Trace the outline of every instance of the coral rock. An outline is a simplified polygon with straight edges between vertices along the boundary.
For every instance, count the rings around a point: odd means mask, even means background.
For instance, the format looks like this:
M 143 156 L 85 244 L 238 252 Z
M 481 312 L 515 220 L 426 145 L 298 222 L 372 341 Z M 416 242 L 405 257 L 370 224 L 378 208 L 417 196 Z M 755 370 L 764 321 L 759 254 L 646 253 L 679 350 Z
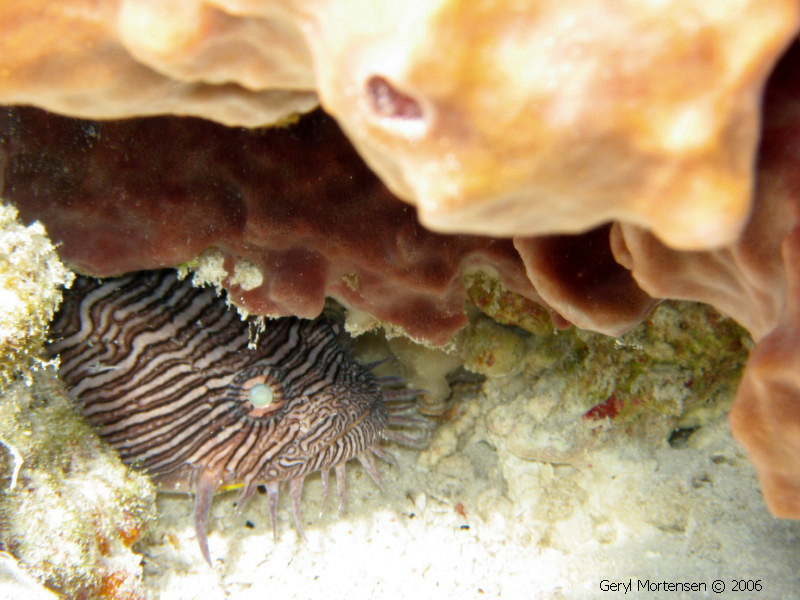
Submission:
M 61 286 L 70 284 L 73 276 L 60 261 L 55 249 L 41 224 L 37 222 L 26 228 L 17 219 L 17 210 L 0 200 L 0 392 L 19 376 L 28 377 L 31 369 L 40 368 L 46 361 L 43 346 L 47 338 L 48 327 L 61 301 Z
M 110 600 L 139 600 L 147 597 L 142 580 L 143 559 L 131 547 L 155 516 L 155 491 L 147 476 L 128 469 L 111 449 L 103 444 L 78 413 L 54 368 L 32 372 L 28 382 L 16 380 L 3 393 L 0 405 L 0 469 L 4 483 L 0 501 L 0 540 L 5 551 L 14 556 L 35 579 L 68 598 L 106 598 Z M 7 486 L 7 465 L 13 473 Z

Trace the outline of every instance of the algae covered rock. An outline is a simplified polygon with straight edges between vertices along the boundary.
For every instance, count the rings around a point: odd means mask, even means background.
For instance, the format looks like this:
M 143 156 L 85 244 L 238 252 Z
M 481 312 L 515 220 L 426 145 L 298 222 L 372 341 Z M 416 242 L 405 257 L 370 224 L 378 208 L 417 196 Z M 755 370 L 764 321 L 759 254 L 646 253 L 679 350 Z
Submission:
M 43 351 L 48 325 L 61 300 L 61 286 L 69 284 L 74 276 L 61 262 L 43 227 L 38 222 L 26 227 L 18 221 L 16 208 L 0 204 L 0 536 L 6 568 L 0 572 L 0 590 L 18 589 L 21 580 L 28 589 L 40 583 L 68 598 L 144 598 L 141 557 L 131 549 L 154 514 L 154 492 L 147 478 L 126 468 L 112 451 L 103 445 L 76 409 Z
M 24 372 L 31 366 L 40 361 L 41 350 L 49 322 L 58 306 L 61 297 L 60 286 L 71 283 L 73 275 L 62 264 L 42 225 L 38 222 L 26 227 L 17 220 L 17 210 L 11 206 L 0 203 L 0 388 L 7 384 L 17 375 Z
M 710 307 L 693 302 L 663 302 L 646 321 L 618 339 L 574 328 L 536 335 L 517 326 L 503 325 L 480 314 L 461 335 L 459 352 L 467 369 L 489 376 L 483 391 L 495 400 L 485 405 L 487 432 L 491 443 L 522 459 L 558 464 L 581 464 L 589 450 L 626 438 L 637 439 L 649 446 L 683 443 L 692 432 L 728 412 L 747 357 L 750 341 L 746 332 L 732 320 L 722 316 Z M 526 309 L 517 319 L 515 302 L 505 307 L 504 322 L 519 324 L 527 313 Z
M 0 398 L 0 437 L 4 478 L 0 492 L 0 542 L 39 581 L 69 598 L 144 598 L 140 556 L 131 549 L 154 514 L 154 492 L 148 478 L 124 466 L 114 452 L 103 444 L 75 409 L 52 368 L 32 373 L 30 385 L 21 378 L 10 385 Z

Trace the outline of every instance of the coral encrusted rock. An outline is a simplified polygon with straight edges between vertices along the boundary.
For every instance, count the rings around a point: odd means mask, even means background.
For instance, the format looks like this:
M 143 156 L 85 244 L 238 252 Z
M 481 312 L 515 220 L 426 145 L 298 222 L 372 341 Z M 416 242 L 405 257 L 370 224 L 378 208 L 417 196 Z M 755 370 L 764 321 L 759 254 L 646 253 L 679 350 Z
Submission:
M 16 208 L 0 202 L 0 391 L 17 377 L 25 375 L 31 369 L 42 364 L 43 348 L 48 326 L 60 302 L 61 296 L 59 287 L 72 281 L 72 275 L 61 262 L 41 223 L 36 222 L 26 227 L 19 221 Z
M 115 454 L 100 441 L 76 410 L 44 349 L 49 323 L 61 299 L 61 286 L 72 281 L 72 275 L 61 262 L 41 222 L 25 226 L 18 220 L 16 208 L 0 203 L 0 540 L 5 564 L 26 575 L 29 588 L 41 583 L 69 598 L 99 598 L 135 600 L 146 596 L 142 583 L 141 557 L 131 549 L 153 514 L 154 491 L 145 476 L 129 471 Z M 10 597 L 7 582 L 0 576 L 1 597 Z

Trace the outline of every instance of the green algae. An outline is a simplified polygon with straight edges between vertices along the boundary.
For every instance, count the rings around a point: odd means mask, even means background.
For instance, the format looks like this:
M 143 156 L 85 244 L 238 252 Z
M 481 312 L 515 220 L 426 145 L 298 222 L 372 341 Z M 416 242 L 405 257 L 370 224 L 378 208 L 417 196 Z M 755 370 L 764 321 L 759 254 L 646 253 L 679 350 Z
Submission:
M 509 290 L 497 279 L 482 271 L 474 271 L 464 276 L 463 281 L 468 297 L 472 303 L 484 313 L 499 323 L 516 326 L 535 335 L 542 337 L 550 335 L 554 332 L 554 327 L 548 311 L 539 304 Z
M 583 378 L 581 382 L 591 393 L 586 396 L 596 401 L 593 406 L 615 397 L 620 409 L 613 418 L 618 429 L 632 431 L 646 429 L 654 419 L 668 419 L 672 427 L 696 427 L 728 411 L 744 367 L 751 342 L 746 331 L 732 320 L 722 316 L 711 307 L 695 302 L 663 302 L 645 322 L 616 339 L 575 329 L 574 336 L 587 346 L 581 361 Z

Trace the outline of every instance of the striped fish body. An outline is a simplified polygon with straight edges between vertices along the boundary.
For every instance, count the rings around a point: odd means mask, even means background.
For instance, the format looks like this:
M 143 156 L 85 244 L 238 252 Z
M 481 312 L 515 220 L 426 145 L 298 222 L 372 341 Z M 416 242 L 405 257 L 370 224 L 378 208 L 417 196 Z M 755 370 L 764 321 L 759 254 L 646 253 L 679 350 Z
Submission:
M 370 451 L 380 456 L 379 440 L 388 422 L 380 384 L 369 370 L 354 361 L 340 342 L 339 330 L 328 321 L 285 318 L 267 321 L 264 330 L 258 332 L 254 322 L 244 320 L 211 288 L 197 288 L 178 278 L 174 271 L 154 271 L 101 281 L 82 277 L 66 292 L 62 307 L 51 327 L 50 353 L 60 356 L 60 372 L 71 393 L 102 438 L 118 451 L 124 462 L 146 469 L 163 489 L 195 492 L 197 533 L 205 558 L 210 561 L 204 534 L 211 495 L 222 485 L 243 485 L 240 502 L 244 502 L 261 483 L 267 486 L 274 527 L 279 481 L 289 481 L 297 520 L 302 479 L 311 472 L 322 471 L 325 490 L 329 469 L 335 468 L 342 498 L 344 462 L 358 456 L 371 475 L 375 474 Z

